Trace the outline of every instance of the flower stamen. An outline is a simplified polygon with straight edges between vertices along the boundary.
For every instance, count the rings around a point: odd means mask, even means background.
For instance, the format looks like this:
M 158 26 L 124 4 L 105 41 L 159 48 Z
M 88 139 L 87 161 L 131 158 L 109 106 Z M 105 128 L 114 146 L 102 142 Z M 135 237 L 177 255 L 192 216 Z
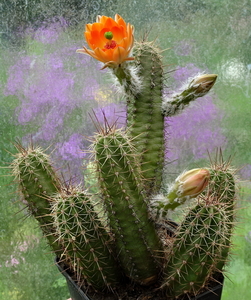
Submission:
M 110 41 L 109 41 L 105 44 L 104 49 L 105 50 L 109 49 L 113 49 L 116 48 L 117 44 L 116 41 L 112 40 Z

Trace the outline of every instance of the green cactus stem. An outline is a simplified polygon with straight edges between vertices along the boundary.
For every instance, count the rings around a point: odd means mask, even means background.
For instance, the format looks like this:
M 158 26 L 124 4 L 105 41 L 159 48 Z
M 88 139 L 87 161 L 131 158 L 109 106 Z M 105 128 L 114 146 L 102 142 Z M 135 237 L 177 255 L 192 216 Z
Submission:
M 95 289 L 101 291 L 110 289 L 118 284 L 120 278 L 119 271 L 117 267 L 118 264 L 113 257 L 111 247 L 111 238 L 106 230 L 100 221 L 93 205 L 94 201 L 91 195 L 77 187 L 68 187 L 67 190 L 63 190 L 59 193 L 54 195 L 51 199 L 53 204 L 53 215 L 59 240 L 65 250 L 60 260 L 65 260 L 67 265 L 76 272 L 79 286 L 83 279 Z
M 222 257 L 227 257 L 231 243 L 231 238 L 235 222 L 234 220 L 235 214 L 235 201 L 232 201 L 232 199 L 235 199 L 236 190 L 235 189 L 234 170 L 228 170 L 228 165 L 221 164 L 217 166 L 213 169 L 210 169 L 210 179 L 208 188 L 207 192 L 204 196 L 205 199 L 209 198 L 209 195 L 214 198 L 219 199 L 220 203 L 224 208 L 222 212 L 226 211 L 226 217 L 228 221 L 225 226 L 225 235 L 223 240 L 222 238 L 222 245 L 225 245 L 222 248 Z M 221 271 L 224 269 L 225 264 L 225 260 L 219 260 L 217 264 L 217 269 Z
M 149 218 L 147 205 L 145 201 L 145 195 L 137 152 L 134 148 L 131 141 L 123 131 L 111 127 L 109 131 L 104 130 L 97 134 L 94 141 L 93 146 L 102 196 L 107 212 L 110 226 L 114 237 L 119 259 L 126 275 L 135 281 L 144 284 L 149 284 L 156 280 L 160 270 L 160 260 L 158 257 L 161 250 L 161 243 L 155 231 L 154 225 Z
M 115 74 L 124 88 L 126 94 L 127 104 L 127 126 L 130 134 L 134 139 L 134 144 L 138 152 L 141 156 L 142 169 L 147 180 L 145 186 L 149 193 L 160 190 L 162 178 L 162 174 L 164 159 L 164 117 L 161 110 L 164 75 L 163 68 L 162 58 L 160 54 L 160 50 L 154 46 L 154 43 L 146 42 L 139 42 L 134 45 L 133 53 L 135 60 L 132 67 L 125 66 L 114 70 Z
M 60 255 L 61 247 L 57 241 L 57 237 L 53 223 L 53 219 L 51 215 L 51 202 L 48 198 L 62 188 L 61 187 L 61 183 L 54 170 L 51 164 L 49 156 L 43 152 L 41 148 L 30 146 L 27 149 L 16 143 L 16 147 L 19 152 L 15 156 L 15 158 L 11 165 L 12 171 L 19 186 L 20 191 L 23 197 L 23 201 L 27 206 L 29 211 L 37 220 L 52 249 L 58 254 Z
M 166 267 L 166 274 L 165 285 L 168 289 L 168 295 L 175 297 L 185 294 L 197 295 L 203 287 L 204 288 L 214 272 L 218 269 L 217 264 L 218 261 L 226 261 L 227 257 L 222 257 L 224 245 L 222 242 L 225 239 L 229 239 L 228 234 L 225 235 L 226 230 L 230 222 L 225 211 L 221 207 L 214 204 L 205 205 L 205 203 L 201 202 L 190 211 L 178 230 L 172 249 L 169 253 L 170 257 Z
M 198 203 L 190 210 L 181 224 L 178 230 L 172 246 L 170 250 L 166 249 L 169 256 L 165 271 L 165 282 L 163 286 L 167 287 L 167 292 L 169 296 L 177 297 L 183 294 L 197 295 L 202 289 L 206 287 L 215 272 L 221 272 L 227 260 L 230 244 L 231 232 L 232 234 L 235 197 L 235 185 L 234 178 L 231 172 L 224 170 L 214 169 L 209 170 L 211 174 L 208 189 L 198 197 Z
M 217 74 L 204 74 L 194 78 L 187 86 L 185 86 L 180 94 L 176 94 L 163 100 L 162 109 L 162 113 L 166 116 L 168 117 L 173 116 L 179 113 L 192 101 L 196 100 L 196 99 L 205 95 L 210 91 L 214 84 L 217 78 Z

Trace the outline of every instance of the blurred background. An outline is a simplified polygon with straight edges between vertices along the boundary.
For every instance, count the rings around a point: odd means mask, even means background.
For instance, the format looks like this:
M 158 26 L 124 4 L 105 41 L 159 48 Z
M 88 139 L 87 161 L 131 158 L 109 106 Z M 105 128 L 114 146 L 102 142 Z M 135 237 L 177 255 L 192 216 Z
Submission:
M 25 145 L 32 142 L 52 151 L 56 167 L 62 171 L 65 182 L 73 177 L 75 182 L 82 182 L 86 176 L 84 169 L 79 166 L 86 164 L 86 154 L 82 151 L 88 148 L 89 142 L 85 137 L 93 135 L 95 127 L 89 115 L 94 112 L 102 124 L 104 111 L 110 123 L 117 119 L 122 127 L 125 121 L 125 104 L 117 93 L 110 76 L 106 70 L 100 71 L 101 64 L 90 57 L 74 52 L 84 45 L 83 32 L 85 24 L 94 22 L 97 15 L 114 16 L 117 12 L 127 21 L 135 26 L 135 34 L 138 41 L 147 34 L 149 40 L 154 40 L 163 49 L 168 49 L 163 53 L 167 74 L 166 88 L 165 92 L 167 96 L 180 89 L 187 80 L 199 73 L 218 73 L 217 83 L 209 94 L 193 103 L 182 114 L 166 120 L 166 129 L 169 139 L 166 151 L 167 165 L 165 172 L 167 180 L 172 180 L 184 169 L 208 166 L 209 162 L 208 153 L 214 157 L 216 149 L 221 148 L 226 159 L 230 156 L 241 180 L 238 216 L 238 226 L 235 231 L 233 253 L 228 264 L 222 300 L 251 299 L 250 281 L 251 275 L 251 154 L 250 150 L 251 140 L 251 0 L 158 0 L 97 1 L 79 0 L 0 0 L 0 6 L 0 61 L 0 131 L 1 135 L 0 152 L 1 167 L 0 190 L 0 299 L 23 300 L 66 300 L 69 296 L 65 281 L 54 264 L 54 260 L 34 220 L 30 218 L 21 203 L 17 202 L 16 186 L 9 175 L 8 167 L 16 151 L 13 143 L 18 139 Z

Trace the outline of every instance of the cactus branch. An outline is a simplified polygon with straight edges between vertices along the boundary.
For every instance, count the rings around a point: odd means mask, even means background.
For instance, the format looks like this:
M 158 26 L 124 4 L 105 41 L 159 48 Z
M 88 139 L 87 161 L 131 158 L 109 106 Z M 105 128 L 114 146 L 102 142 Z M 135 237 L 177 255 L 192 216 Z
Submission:
M 215 83 L 217 76 L 216 74 L 205 74 L 194 78 L 187 86 L 183 88 L 183 90 L 180 94 L 176 94 L 163 100 L 162 109 L 162 113 L 167 117 L 173 116 L 181 112 L 185 107 L 189 105 L 189 103 L 195 100 L 200 97 L 205 96 L 211 89 Z
M 91 195 L 77 187 L 68 187 L 67 190 L 61 190 L 61 192 L 53 195 L 51 199 L 53 204 L 52 211 L 59 241 L 63 246 L 64 252 L 60 260 L 65 260 L 72 270 L 76 272 L 78 282 L 80 286 L 82 278 L 95 289 L 101 291 L 107 289 L 111 289 L 112 286 L 118 284 L 120 277 L 116 262 L 112 253 L 112 240 L 107 231 L 100 221 L 93 205 L 94 201 Z
M 51 201 L 49 197 L 60 190 L 62 185 L 56 173 L 51 164 L 49 156 L 43 152 L 43 150 L 39 147 L 28 146 L 26 150 L 21 144 L 16 144 L 16 147 L 19 152 L 16 154 L 11 166 L 12 168 L 12 172 L 19 186 L 20 191 L 23 197 L 23 201 L 27 206 L 29 211 L 38 221 L 42 230 L 53 250 L 60 253 L 61 249 L 61 245 L 57 241 L 57 236 L 51 215 Z
M 138 155 L 126 133 L 120 130 L 113 129 L 109 132 L 101 131 L 96 137 L 93 147 L 95 154 L 98 176 L 103 200 L 106 207 L 110 226 L 114 237 L 114 241 L 117 248 L 120 261 L 127 275 L 135 281 L 146 284 L 156 280 L 159 272 L 160 262 L 157 257 L 161 248 L 160 242 L 155 231 L 154 225 L 148 216 L 148 212 L 142 180 L 142 176 L 138 159 Z

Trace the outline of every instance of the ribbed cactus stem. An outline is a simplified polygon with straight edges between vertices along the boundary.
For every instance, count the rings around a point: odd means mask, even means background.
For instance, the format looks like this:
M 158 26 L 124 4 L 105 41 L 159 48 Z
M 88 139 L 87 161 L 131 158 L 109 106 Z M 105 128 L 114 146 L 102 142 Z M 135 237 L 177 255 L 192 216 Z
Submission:
M 230 244 L 230 238 L 233 226 L 233 220 L 235 197 L 235 184 L 233 175 L 225 170 L 216 170 L 210 169 L 211 174 L 208 189 L 198 197 L 198 203 L 190 210 L 181 224 L 174 239 L 171 249 L 167 249 L 168 258 L 168 262 L 165 269 L 166 278 L 163 286 L 167 287 L 167 292 L 169 296 L 177 297 L 183 294 L 196 295 L 203 289 L 212 278 L 213 274 L 217 272 L 221 272 L 224 265 L 226 263 Z
M 225 225 L 225 238 L 221 240 L 224 247 L 222 247 L 222 257 L 227 257 L 231 243 L 231 238 L 235 222 L 234 220 L 235 214 L 235 201 L 232 200 L 235 199 L 236 191 L 235 184 L 235 180 L 233 175 L 233 171 L 229 170 L 227 165 L 226 169 L 223 164 L 223 169 L 220 165 L 214 169 L 210 169 L 210 179 L 208 188 L 206 193 L 203 198 L 207 199 L 211 194 L 211 197 L 218 199 L 223 207 L 222 212 L 226 212 L 226 217 L 228 221 Z M 224 269 L 225 264 L 225 260 L 219 260 L 217 264 L 217 269 L 221 271 Z
M 100 291 L 111 288 L 111 286 L 116 285 L 121 277 L 118 270 L 117 263 L 114 258 L 110 247 L 111 243 L 111 238 L 106 230 L 101 223 L 95 210 L 93 204 L 92 196 L 78 188 L 69 187 L 68 189 L 57 194 L 52 198 L 53 208 L 53 215 L 55 219 L 55 223 L 60 242 L 63 246 L 65 250 L 60 260 L 66 260 L 67 265 L 77 273 L 77 278 L 79 285 L 83 279 L 95 289 Z
M 27 149 L 18 144 L 16 147 L 19 152 L 16 154 L 11 166 L 15 177 L 17 181 L 24 200 L 23 201 L 27 206 L 30 212 L 37 220 L 44 234 L 47 238 L 49 243 L 53 250 L 60 254 L 61 248 L 57 241 L 57 237 L 53 223 L 53 219 L 51 215 L 51 202 L 48 198 L 55 193 L 61 188 L 61 184 L 51 164 L 49 156 L 43 152 L 40 147 L 29 146 Z
M 141 79 L 138 75 L 138 69 L 132 64 L 130 64 L 126 63 L 128 64 L 123 64 L 113 69 L 113 73 L 117 78 L 124 92 L 127 99 L 127 103 L 129 103 L 134 102 L 137 96 L 140 92 L 142 87 Z
M 227 171 L 219 169 L 214 169 L 210 168 L 209 170 L 210 174 L 209 185 L 208 183 L 208 188 L 205 192 L 210 195 L 212 195 L 216 198 L 222 203 L 226 203 L 226 205 L 233 204 L 231 200 L 234 196 L 236 192 L 235 189 L 235 182 L 234 178 L 233 173 L 232 171 Z
M 126 274 L 128 276 L 135 281 L 144 284 L 148 284 L 156 280 L 160 270 L 160 262 L 158 258 L 161 247 L 160 241 L 155 231 L 154 224 L 149 219 L 147 205 L 145 201 L 145 196 L 142 179 L 142 175 L 139 168 L 138 156 L 128 136 L 121 130 L 112 129 L 108 132 L 103 131 L 97 134 L 93 145 L 96 161 L 102 197 L 105 204 L 112 233 L 113 233 L 119 258 Z
M 159 49 L 156 48 L 153 43 L 147 42 L 140 42 L 135 44 L 133 51 L 135 58 L 134 64 L 135 72 L 130 72 L 130 69 L 125 70 L 119 69 L 115 70 L 116 75 L 123 86 L 126 94 L 127 102 L 127 124 L 130 134 L 134 139 L 134 144 L 141 156 L 142 168 L 146 179 L 145 186 L 149 193 L 159 190 L 162 179 L 164 139 L 164 117 L 161 110 L 164 74 L 162 60 Z
M 197 206 L 190 211 L 178 230 L 172 249 L 169 254 L 169 260 L 165 270 L 166 276 L 165 285 L 168 289 L 168 295 L 175 297 L 185 294 L 197 295 L 202 288 L 206 287 L 207 282 L 211 279 L 212 274 L 218 269 L 217 262 L 222 261 L 226 262 L 226 257 L 222 257 L 224 252 L 223 249 L 228 246 L 224 245 L 222 241 L 230 238 L 226 234 L 226 229 L 230 221 L 227 214 L 221 207 L 211 203 L 207 205 L 201 201 Z

